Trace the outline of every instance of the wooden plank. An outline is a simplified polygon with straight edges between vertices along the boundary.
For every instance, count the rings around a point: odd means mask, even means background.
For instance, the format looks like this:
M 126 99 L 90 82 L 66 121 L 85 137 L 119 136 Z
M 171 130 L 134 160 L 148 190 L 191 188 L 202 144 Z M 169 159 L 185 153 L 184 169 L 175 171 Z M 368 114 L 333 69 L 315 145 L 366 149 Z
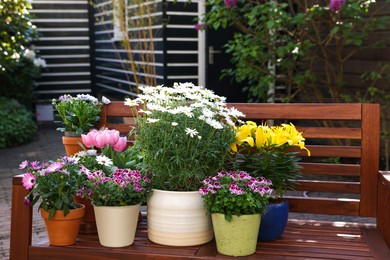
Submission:
M 306 145 L 307 149 L 309 149 L 311 153 L 311 157 L 335 157 L 356 158 L 360 158 L 361 156 L 361 146 L 347 146 L 325 145 Z M 307 156 L 307 152 L 304 150 L 298 148 L 298 147 L 291 149 L 288 150 L 298 152 L 300 156 Z
M 366 238 L 375 234 L 373 227 L 362 227 L 362 225 L 354 223 L 338 223 L 319 221 L 289 220 L 286 230 L 280 239 L 269 242 L 258 242 L 256 253 L 253 255 L 245 257 L 245 259 L 361 259 L 374 259 L 374 255 L 381 259 L 386 259 L 381 257 L 386 256 L 386 250 L 372 251 L 373 249 L 366 244 Z M 204 245 L 188 247 L 173 247 L 154 244 L 147 239 L 146 222 L 140 222 L 137 231 L 137 236 L 133 245 L 122 248 L 107 248 L 100 245 L 96 234 L 80 235 L 76 244 L 68 247 L 53 247 L 46 245 L 35 245 L 30 248 L 31 259 L 68 259 L 72 257 L 85 260 L 92 259 L 212 259 L 234 259 L 234 258 L 216 253 L 215 241 L 212 241 Z M 365 232 L 369 235 L 367 236 L 362 234 Z
M 360 183 L 358 182 L 345 182 L 333 181 L 311 180 L 300 180 L 296 183 L 298 183 L 294 188 L 295 190 L 304 191 L 309 191 L 324 192 L 347 193 L 351 193 L 358 194 L 360 191 Z
M 362 229 L 362 232 L 365 239 L 369 248 L 370 248 L 372 253 L 374 257 L 374 259 L 390 259 L 390 250 L 388 246 L 383 240 L 377 229 Z
M 379 158 L 380 136 L 380 108 L 379 104 L 363 104 L 362 133 L 362 137 L 361 176 L 361 201 L 360 216 L 376 216 L 377 206 L 377 201 L 378 181 L 379 175 L 378 171 L 379 167 Z
M 12 200 L 11 223 L 10 246 L 10 260 L 21 260 L 28 259 L 29 255 L 28 246 L 31 245 L 32 225 L 32 207 L 24 205 L 23 201 L 28 192 L 22 184 L 22 175 L 18 175 L 13 177 L 12 182 Z
M 289 206 L 290 212 L 308 213 L 315 214 L 327 214 L 336 215 L 355 216 L 359 216 L 359 200 L 334 198 L 336 199 L 328 198 L 297 198 L 286 196 L 285 197 L 289 202 Z
M 319 174 L 337 176 L 360 176 L 360 165 L 356 164 L 340 164 L 322 163 L 318 163 L 300 162 L 302 163 L 298 163 L 302 166 L 301 172 L 305 174 Z
M 390 213 L 389 215 L 390 209 L 390 172 L 386 171 L 380 171 L 380 178 L 378 182 L 378 198 L 379 198 L 378 202 L 377 225 L 378 230 L 382 236 L 388 247 L 390 247 Z
M 336 104 L 332 103 L 314 104 L 302 104 L 304 103 L 296 104 L 280 104 L 258 103 L 254 104 L 246 103 L 230 103 L 229 106 L 234 107 L 246 114 L 246 118 L 267 119 L 280 119 L 323 120 L 361 120 L 361 104 Z
M 304 137 L 307 139 L 313 138 L 317 138 L 332 139 L 330 138 L 339 139 L 361 139 L 361 129 L 359 128 L 334 127 L 304 127 L 306 128 L 297 127 L 297 129 L 301 132 L 303 132 Z

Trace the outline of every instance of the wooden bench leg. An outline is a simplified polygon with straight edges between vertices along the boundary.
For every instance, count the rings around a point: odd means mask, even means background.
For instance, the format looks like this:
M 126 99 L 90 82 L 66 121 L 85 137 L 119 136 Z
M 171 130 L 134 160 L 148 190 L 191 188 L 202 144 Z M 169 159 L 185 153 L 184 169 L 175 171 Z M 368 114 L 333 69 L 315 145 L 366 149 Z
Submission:
M 377 223 L 377 227 L 384 240 L 390 249 L 390 172 L 381 171 L 378 183 L 378 202 Z
M 21 260 L 28 259 L 29 255 L 29 246 L 31 245 L 32 229 L 32 207 L 24 205 L 24 198 L 29 192 L 23 187 L 22 182 L 22 176 L 18 175 L 13 177 L 12 182 L 12 197 L 11 220 L 10 249 L 10 260 Z

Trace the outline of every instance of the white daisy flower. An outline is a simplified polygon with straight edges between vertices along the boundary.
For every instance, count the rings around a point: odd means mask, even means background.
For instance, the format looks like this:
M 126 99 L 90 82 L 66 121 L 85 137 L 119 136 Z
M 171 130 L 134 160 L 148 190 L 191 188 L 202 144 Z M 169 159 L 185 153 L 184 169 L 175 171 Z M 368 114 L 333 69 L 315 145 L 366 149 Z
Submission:
M 111 159 L 104 155 L 99 155 L 96 157 L 96 161 L 100 164 L 105 166 L 109 166 L 113 165 L 113 163 Z
M 190 136 L 191 137 L 193 137 L 197 135 L 198 133 L 199 132 L 195 129 L 187 128 L 185 130 L 186 134 Z

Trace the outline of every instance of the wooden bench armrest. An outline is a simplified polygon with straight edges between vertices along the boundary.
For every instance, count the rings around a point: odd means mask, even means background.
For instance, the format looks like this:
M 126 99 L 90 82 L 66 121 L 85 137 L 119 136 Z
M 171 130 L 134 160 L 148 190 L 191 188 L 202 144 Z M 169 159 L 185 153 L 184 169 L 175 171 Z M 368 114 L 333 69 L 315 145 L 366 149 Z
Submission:
M 389 215 L 390 209 L 390 171 L 379 171 L 378 192 L 378 200 L 377 223 L 377 227 L 383 238 L 388 246 L 390 247 L 390 213 Z
M 17 175 L 12 178 L 12 195 L 11 222 L 10 245 L 10 259 L 13 260 L 13 259 L 18 260 L 28 259 L 29 249 L 30 244 L 31 246 L 32 230 L 32 207 L 24 205 L 24 198 L 28 195 L 28 191 L 24 187 L 22 184 L 22 179 L 23 175 Z

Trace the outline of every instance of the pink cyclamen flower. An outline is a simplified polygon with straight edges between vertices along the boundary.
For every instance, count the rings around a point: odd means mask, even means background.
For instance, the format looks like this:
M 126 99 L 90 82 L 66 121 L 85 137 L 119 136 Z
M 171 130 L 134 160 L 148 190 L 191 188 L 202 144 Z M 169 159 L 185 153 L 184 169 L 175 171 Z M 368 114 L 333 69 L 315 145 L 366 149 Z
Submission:
M 22 183 L 24 187 L 28 190 L 34 189 L 33 188 L 36 183 L 36 176 L 35 176 L 31 173 L 27 173 L 23 176 L 22 181 Z
M 337 11 L 341 11 L 342 7 L 345 3 L 347 1 L 343 0 L 330 0 L 329 6 L 328 6 L 330 10 L 335 12 Z
M 224 0 L 224 2 L 227 7 L 228 8 L 232 8 L 236 6 L 238 1 L 239 0 Z

